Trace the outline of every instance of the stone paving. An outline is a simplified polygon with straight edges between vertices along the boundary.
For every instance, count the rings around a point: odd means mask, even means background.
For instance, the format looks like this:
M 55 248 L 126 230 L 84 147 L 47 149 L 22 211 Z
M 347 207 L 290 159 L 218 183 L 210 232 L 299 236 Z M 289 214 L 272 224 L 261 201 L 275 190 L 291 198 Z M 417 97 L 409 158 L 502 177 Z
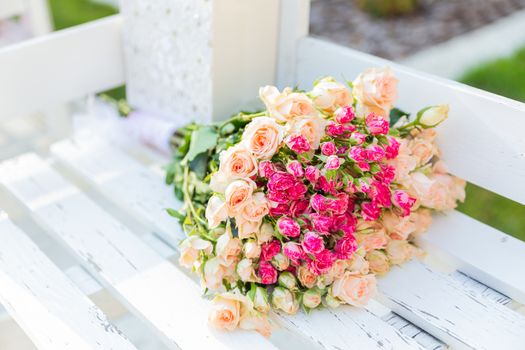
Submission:
M 310 27 L 311 35 L 322 37 L 331 41 L 382 57 L 394 60 L 399 60 L 415 53 L 420 50 L 481 27 L 525 8 L 525 0 L 421 0 L 421 7 L 415 14 L 385 19 L 373 17 L 362 11 L 355 5 L 355 0 L 312 0 Z

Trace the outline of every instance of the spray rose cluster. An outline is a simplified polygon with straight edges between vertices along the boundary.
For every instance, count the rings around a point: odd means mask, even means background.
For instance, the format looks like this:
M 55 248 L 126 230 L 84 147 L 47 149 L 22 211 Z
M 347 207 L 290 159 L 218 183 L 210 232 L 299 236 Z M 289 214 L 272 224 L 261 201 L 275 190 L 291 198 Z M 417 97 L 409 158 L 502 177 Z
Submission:
M 431 225 L 431 211 L 450 209 L 465 198 L 464 181 L 448 174 L 440 158 L 434 127 L 447 118 L 448 106 L 436 106 L 423 109 L 413 118 L 404 117 L 395 122 L 389 118 L 396 96 L 397 81 L 388 68 L 365 70 L 349 87 L 329 77 L 317 81 L 309 93 L 267 86 L 260 89 L 260 96 L 267 110 L 255 115 L 243 128 L 240 138 L 220 152 L 218 166 L 208 176 L 212 194 L 207 201 L 205 213 L 207 232 L 192 231 L 182 244 L 180 262 L 183 266 L 194 269 L 201 277 L 203 286 L 215 296 L 209 322 L 216 327 L 229 330 L 237 328 L 254 329 L 266 335 L 271 334 L 266 315 L 272 307 L 288 314 L 294 314 L 301 308 L 308 310 L 322 306 L 335 307 L 341 304 L 364 306 L 376 291 L 376 276 L 384 274 L 393 266 L 407 261 L 419 252 L 412 240 Z

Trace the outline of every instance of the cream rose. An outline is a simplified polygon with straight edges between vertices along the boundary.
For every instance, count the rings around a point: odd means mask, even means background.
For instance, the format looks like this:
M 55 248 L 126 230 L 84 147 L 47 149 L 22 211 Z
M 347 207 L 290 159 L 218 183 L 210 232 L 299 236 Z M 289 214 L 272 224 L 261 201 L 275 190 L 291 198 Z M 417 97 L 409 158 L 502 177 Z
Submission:
M 387 118 L 389 117 L 389 112 L 392 107 L 394 102 L 397 97 L 397 84 L 398 80 L 394 77 L 391 68 L 371 68 L 361 73 L 353 83 L 353 93 L 354 97 L 357 101 L 358 108 L 358 112 L 364 113 L 373 112 Z M 360 116 L 367 116 L 362 114 Z
M 367 253 L 366 257 L 365 257 L 369 264 L 369 268 L 371 272 L 380 275 L 387 273 L 390 269 L 389 259 L 386 254 L 381 251 L 377 250 L 372 251 Z
M 434 155 L 437 155 L 437 149 L 435 145 L 431 142 L 422 138 L 416 138 L 411 140 L 409 144 L 411 151 L 412 156 L 416 158 L 417 162 L 417 166 L 422 166 L 426 164 L 431 160 Z
M 230 180 L 248 178 L 256 174 L 258 170 L 256 160 L 250 151 L 243 144 L 237 144 L 221 152 L 219 158 L 219 172 L 223 174 L 226 179 Z
M 256 282 L 257 278 L 252 260 L 250 259 L 244 258 L 246 259 L 243 259 L 238 263 L 236 267 L 236 271 L 242 281 L 247 282 Z
M 222 286 L 223 277 L 225 276 L 225 267 L 221 264 L 221 260 L 217 257 L 215 257 L 210 259 L 205 262 L 203 274 L 204 274 L 202 281 L 205 287 L 211 290 L 219 290 Z
M 437 106 L 433 106 L 426 109 L 418 116 L 419 124 L 426 128 L 431 128 L 436 126 L 448 118 L 449 109 L 449 105 L 439 105 Z
M 208 255 L 212 253 L 213 247 L 211 242 L 202 239 L 197 236 L 190 236 L 184 240 L 180 246 L 181 254 L 179 260 L 180 265 L 189 268 L 193 267 L 195 262 L 198 260 L 201 251 L 203 251 Z
M 282 93 L 274 86 L 267 86 L 260 88 L 259 93 L 260 98 L 264 103 L 271 117 L 281 122 L 285 122 L 290 120 L 297 116 L 301 116 L 314 114 L 316 111 L 310 99 L 303 93 L 294 92 L 289 88 L 285 88 Z
M 244 245 L 243 250 L 245 257 L 251 259 L 255 259 L 259 257 L 261 252 L 261 248 L 259 244 L 253 240 L 248 240 Z
M 261 221 L 250 221 L 246 220 L 241 216 L 237 216 L 236 221 L 236 223 L 238 231 L 238 235 L 240 239 L 242 239 L 255 238 L 261 224 Z
M 267 338 L 271 336 L 272 327 L 266 316 L 260 313 L 256 312 L 249 312 L 246 316 L 242 317 L 240 323 L 239 328 L 246 330 L 254 330 L 262 335 Z
M 317 276 L 309 270 L 307 266 L 305 265 L 301 265 L 297 270 L 297 276 L 299 280 L 299 281 L 304 287 L 308 288 L 312 288 L 316 284 L 317 280 Z
M 234 263 L 238 261 L 239 256 L 242 250 L 242 244 L 239 238 L 232 237 L 231 231 L 227 230 L 224 234 L 219 237 L 216 243 L 215 248 L 215 252 L 216 256 L 220 259 L 222 265 L 229 266 Z
M 298 312 L 299 306 L 299 302 L 295 298 L 291 292 L 287 289 L 279 286 L 274 289 L 271 296 L 272 303 L 274 307 L 283 311 L 288 314 L 294 314 Z
M 369 264 L 364 257 L 358 254 L 354 254 L 348 266 L 347 271 L 349 273 L 355 275 L 365 275 L 369 273 Z
M 371 251 L 376 249 L 380 249 L 386 246 L 388 242 L 388 237 L 385 230 L 384 226 L 380 222 L 368 221 L 360 220 L 358 223 L 356 235 L 355 235 L 360 247 L 364 248 L 367 251 Z
M 352 94 L 344 84 L 338 82 L 332 77 L 325 77 L 316 83 L 310 94 L 312 97 L 316 106 L 322 110 L 327 112 L 332 113 L 339 107 L 350 105 L 352 104 L 353 100 Z
M 304 136 L 308 141 L 312 149 L 317 149 L 319 146 L 321 138 L 324 136 L 325 132 L 326 120 L 321 117 L 317 115 L 309 115 L 311 116 L 300 117 L 296 118 L 287 125 L 287 129 L 290 134 L 298 134 Z
M 208 222 L 208 225 L 210 229 L 217 227 L 220 223 L 228 218 L 228 209 L 224 201 L 218 196 L 214 195 L 209 199 L 206 209 L 205 216 Z
M 242 208 L 251 200 L 253 192 L 256 187 L 254 182 L 248 179 L 241 180 L 236 180 L 232 182 L 226 187 L 225 192 L 225 200 L 228 210 L 229 216 L 234 216 L 241 211 Z
M 284 127 L 276 123 L 274 119 L 267 117 L 256 117 L 246 127 L 242 136 L 242 143 L 257 159 L 266 160 L 270 159 L 277 151 L 283 140 L 285 135 L 285 131 Z
M 399 265 L 411 259 L 414 253 L 413 246 L 404 240 L 394 240 L 389 242 L 386 248 L 386 252 L 389 260 L 391 264 Z
M 342 278 L 336 280 L 332 286 L 332 295 L 344 302 L 351 305 L 360 307 L 365 306 L 368 302 L 375 294 L 377 289 L 376 284 L 376 279 L 374 275 L 353 275 L 347 272 Z
M 260 229 L 256 235 L 257 239 L 257 240 L 259 244 L 271 241 L 273 238 L 274 234 L 274 230 L 273 226 L 269 223 L 266 222 L 261 225 Z

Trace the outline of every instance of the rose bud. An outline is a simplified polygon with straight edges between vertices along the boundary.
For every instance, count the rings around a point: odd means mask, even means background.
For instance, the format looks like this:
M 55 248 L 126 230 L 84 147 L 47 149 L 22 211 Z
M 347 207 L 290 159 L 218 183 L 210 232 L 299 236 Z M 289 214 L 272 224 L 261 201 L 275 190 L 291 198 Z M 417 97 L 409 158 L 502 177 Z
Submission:
M 300 244 L 293 242 L 288 242 L 284 244 L 283 249 L 284 254 L 291 260 L 292 264 L 298 265 L 301 259 L 305 258 L 305 254 Z
M 333 155 L 336 153 L 337 149 L 334 143 L 332 142 L 325 142 L 321 144 L 321 151 L 324 155 L 329 156 Z
M 325 169 L 330 170 L 334 170 L 339 169 L 339 168 L 341 165 L 341 160 L 338 156 L 334 155 L 332 155 L 328 157 L 325 164 Z
M 386 247 L 386 252 L 389 260 L 391 264 L 401 264 L 411 259 L 413 255 L 414 251 L 413 246 L 405 240 L 391 240 Z
M 293 151 L 298 154 L 304 153 L 310 151 L 311 147 L 308 141 L 304 136 L 300 135 L 296 135 L 294 134 L 286 138 L 285 142 L 288 147 Z
M 264 223 L 263 223 L 259 231 L 256 235 L 259 244 L 260 243 L 268 242 L 273 239 L 274 230 L 273 226 L 270 223 L 266 222 Z
M 295 314 L 299 308 L 299 304 L 293 294 L 287 289 L 283 287 L 278 286 L 273 290 L 271 297 L 272 304 L 274 308 L 279 309 L 283 311 L 288 314 Z
M 292 273 L 288 271 L 284 271 L 279 275 L 278 280 L 278 284 L 281 286 L 286 288 L 291 291 L 295 291 L 297 288 L 297 281 L 295 277 Z
M 273 265 L 277 270 L 282 271 L 286 270 L 289 266 L 290 264 L 290 260 L 283 253 L 279 253 L 273 257 L 271 261 Z
M 242 281 L 247 282 L 255 282 L 257 279 L 254 268 L 252 260 L 246 258 L 241 260 L 238 264 L 236 268 L 236 271 Z
M 335 119 L 338 123 L 343 124 L 349 123 L 354 119 L 355 115 L 353 107 L 349 105 L 338 108 L 335 112 L 334 115 L 335 115 Z
M 369 268 L 371 272 L 380 275 L 382 275 L 386 273 L 390 270 L 390 266 L 388 258 L 382 251 L 378 250 L 374 250 L 370 252 L 365 257 L 369 264 Z
M 301 177 L 304 175 L 304 171 L 300 162 L 296 160 L 294 160 L 287 163 L 286 168 L 287 172 L 291 174 L 296 177 Z
M 318 180 L 320 176 L 320 170 L 313 166 L 309 166 L 306 168 L 305 175 L 306 179 L 310 182 L 312 183 L 316 183 Z
M 335 308 L 339 307 L 341 303 L 331 294 L 331 288 L 325 297 L 325 305 L 331 308 Z
M 303 249 L 306 253 L 315 255 L 319 253 L 324 250 L 324 242 L 322 238 L 320 236 L 313 232 L 309 232 L 305 233 L 303 239 L 302 244 L 301 244 Z
M 290 218 L 286 217 L 281 217 L 277 222 L 277 226 L 281 234 L 286 237 L 290 237 L 294 238 L 299 236 L 300 234 L 301 229 L 298 223 L 294 220 Z
M 321 296 L 321 291 L 317 288 L 311 288 L 313 289 L 308 289 L 303 295 L 302 302 L 304 306 L 311 309 L 316 308 L 321 302 L 322 301 Z
M 418 114 L 417 123 L 424 128 L 430 128 L 435 127 L 441 123 L 448 118 L 449 106 L 447 105 L 437 105 L 439 106 L 434 106 L 421 110 Z
M 277 280 L 277 272 L 273 266 L 269 263 L 266 261 L 260 261 L 259 266 L 258 273 L 262 284 L 272 284 L 276 282 Z
M 246 258 L 253 259 L 258 258 L 261 252 L 261 248 L 260 247 L 255 241 L 255 240 L 250 239 L 244 244 L 243 249 L 244 254 Z
M 388 134 L 389 128 L 389 123 L 386 119 L 381 116 L 372 113 L 367 116 L 365 121 L 368 128 L 371 134 L 376 135 L 384 135 Z
M 258 311 L 263 313 L 267 313 L 270 309 L 270 307 L 268 299 L 268 294 L 265 288 L 258 286 L 256 286 L 254 294 L 250 293 L 248 294 L 252 299 L 254 307 L 254 309 Z

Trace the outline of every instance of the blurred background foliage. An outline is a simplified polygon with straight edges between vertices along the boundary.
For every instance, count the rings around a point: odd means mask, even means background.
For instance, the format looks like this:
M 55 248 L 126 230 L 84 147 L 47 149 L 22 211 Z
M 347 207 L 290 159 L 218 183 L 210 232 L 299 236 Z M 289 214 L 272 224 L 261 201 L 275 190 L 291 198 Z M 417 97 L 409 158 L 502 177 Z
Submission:
M 525 102 L 525 47 L 513 55 L 487 62 L 483 62 L 464 73 L 458 80 L 466 84 L 520 101 Z M 505 198 L 472 184 L 467 185 L 467 200 L 457 208 L 468 215 L 525 241 L 525 206 Z M 86 0 L 50 0 L 50 6 L 54 23 L 55 29 L 61 29 L 83 23 L 114 14 L 118 12 L 112 5 Z M 385 16 L 405 14 L 415 10 L 419 4 L 419 0 L 348 0 L 355 1 L 364 10 L 375 16 Z M 111 96 L 118 99 L 125 97 L 125 88 L 121 87 L 110 91 Z

